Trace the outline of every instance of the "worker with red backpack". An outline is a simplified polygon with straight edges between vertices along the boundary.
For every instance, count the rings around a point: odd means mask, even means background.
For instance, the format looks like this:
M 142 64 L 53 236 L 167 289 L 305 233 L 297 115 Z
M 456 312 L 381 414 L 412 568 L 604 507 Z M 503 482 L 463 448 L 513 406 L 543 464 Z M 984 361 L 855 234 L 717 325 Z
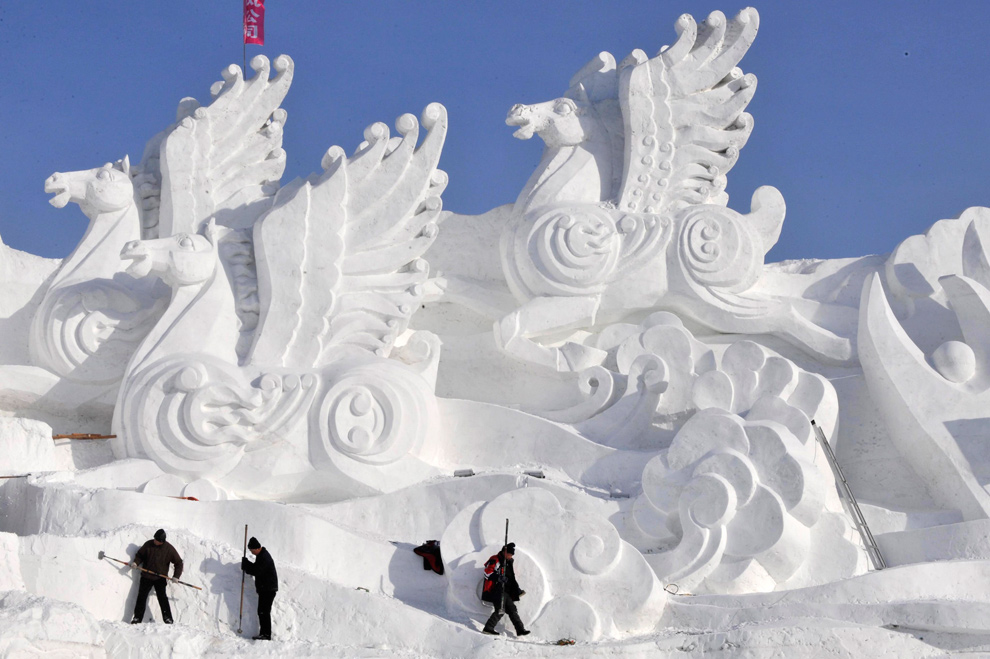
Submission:
M 496 554 L 489 558 L 485 565 L 485 579 L 483 588 L 482 599 L 493 604 L 494 611 L 486 623 L 482 633 L 493 635 L 499 635 L 494 626 L 501 620 L 503 607 L 515 628 L 517 636 L 524 636 L 530 633 L 524 626 L 519 616 L 515 602 L 526 592 L 521 590 L 515 578 L 513 560 L 515 549 L 515 543 L 508 543 Z

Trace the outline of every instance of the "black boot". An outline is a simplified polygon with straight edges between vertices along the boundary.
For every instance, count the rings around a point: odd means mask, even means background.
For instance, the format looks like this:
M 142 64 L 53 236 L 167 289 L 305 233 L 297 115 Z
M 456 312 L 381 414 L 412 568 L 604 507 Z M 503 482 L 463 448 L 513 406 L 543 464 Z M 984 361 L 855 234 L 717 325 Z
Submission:
M 492 628 L 487 627 L 483 628 L 482 633 L 490 635 L 497 636 L 499 635 L 499 632 L 498 632 Z

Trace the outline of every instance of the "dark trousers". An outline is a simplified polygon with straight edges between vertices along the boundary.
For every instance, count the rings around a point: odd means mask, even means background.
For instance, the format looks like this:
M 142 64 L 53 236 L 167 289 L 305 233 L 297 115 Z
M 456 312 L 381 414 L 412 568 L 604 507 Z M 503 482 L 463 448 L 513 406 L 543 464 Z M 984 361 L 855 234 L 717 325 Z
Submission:
M 258 591 L 258 615 L 260 627 L 259 636 L 271 637 L 271 612 L 273 601 L 276 595 L 277 591 Z
M 146 608 L 147 599 L 152 587 L 154 587 L 162 614 L 163 622 L 172 623 L 172 614 L 166 592 L 167 581 L 163 578 L 153 579 L 147 579 L 141 578 L 134 613 L 134 618 L 139 622 L 143 621 Z
M 504 601 L 505 605 L 505 610 L 514 626 L 517 633 L 526 630 L 518 614 L 515 602 L 507 596 Z M 495 626 L 502 617 L 501 606 L 501 601 L 497 600 L 493 604 L 494 610 L 485 625 L 486 630 L 494 631 Z

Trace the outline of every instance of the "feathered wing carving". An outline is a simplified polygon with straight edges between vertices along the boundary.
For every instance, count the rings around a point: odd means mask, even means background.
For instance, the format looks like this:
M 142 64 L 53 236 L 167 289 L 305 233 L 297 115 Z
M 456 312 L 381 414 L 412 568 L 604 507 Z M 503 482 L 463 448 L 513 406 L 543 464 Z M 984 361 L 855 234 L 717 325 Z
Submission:
M 682 15 L 675 26 L 679 36 L 676 42 L 650 59 L 642 50 L 636 50 L 619 64 L 619 99 L 624 121 L 626 146 L 623 178 L 616 207 L 622 211 L 669 214 L 690 205 L 711 203 L 726 206 L 726 173 L 735 163 L 753 128 L 752 116 L 743 112 L 755 93 L 757 79 L 751 74 L 745 75 L 736 67 L 755 39 L 759 24 L 758 12 L 751 8 L 743 10 L 729 22 L 721 12 L 714 12 L 699 26 L 690 15 Z
M 294 68 L 291 58 L 282 54 L 273 62 L 277 75 L 269 80 L 270 64 L 265 56 L 256 56 L 250 63 L 257 75 L 246 81 L 239 67 L 232 65 L 223 71 L 223 81 L 215 83 L 211 89 L 213 100 L 208 106 L 197 108 L 194 100 L 186 99 L 180 107 L 180 115 L 185 114 L 174 130 L 165 137 L 160 149 L 162 181 L 159 234 L 164 237 L 183 232 L 198 233 L 203 223 L 212 217 L 220 224 L 237 228 L 251 225 L 270 205 L 285 165 L 285 153 L 281 150 L 282 130 L 286 115 L 279 107 L 291 84 Z
M 388 356 L 397 337 L 407 328 L 409 319 L 419 305 L 429 273 L 428 264 L 420 258 L 435 240 L 446 174 L 436 168 L 445 137 L 447 120 L 445 108 L 433 103 L 425 109 L 421 122 L 429 131 L 417 149 L 420 121 L 406 113 L 396 121 L 397 137 L 391 137 L 386 124 L 376 123 L 365 130 L 365 141 L 349 159 L 339 146 L 329 149 L 323 161 L 324 173 L 288 185 L 278 193 L 272 209 L 255 225 L 254 236 L 261 312 L 249 361 L 260 366 L 316 368 L 352 351 Z

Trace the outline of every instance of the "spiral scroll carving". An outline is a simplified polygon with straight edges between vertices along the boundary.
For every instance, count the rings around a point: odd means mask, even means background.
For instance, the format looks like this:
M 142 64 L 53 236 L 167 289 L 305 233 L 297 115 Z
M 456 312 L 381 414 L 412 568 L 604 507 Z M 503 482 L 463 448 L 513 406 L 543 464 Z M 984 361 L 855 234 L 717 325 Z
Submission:
M 706 288 L 717 288 L 732 292 L 741 292 L 751 287 L 759 278 L 763 263 L 763 252 L 758 240 L 744 218 L 734 211 L 721 206 L 706 205 L 690 208 L 682 215 L 678 243 L 681 268 L 691 281 Z
M 97 280 L 66 287 L 48 297 L 34 319 L 31 338 L 31 349 L 37 363 L 73 381 L 101 384 L 113 383 L 122 377 L 126 364 L 136 345 L 154 324 L 162 311 L 163 305 L 152 300 L 143 298 L 133 291 L 110 280 Z
M 113 450 L 121 457 L 142 457 L 152 459 L 165 471 L 189 478 L 219 478 L 230 472 L 240 461 L 248 445 L 264 433 L 292 424 L 308 407 L 319 379 L 311 374 L 296 376 L 263 375 L 254 387 L 240 370 L 229 364 L 201 356 L 171 357 L 157 362 L 127 381 L 114 423 L 116 438 Z
M 342 456 L 368 464 L 390 464 L 419 449 L 431 427 L 436 423 L 436 412 L 432 394 L 421 377 L 402 365 L 384 360 L 347 369 L 341 377 L 335 379 L 320 403 L 318 425 L 321 442 L 314 457 L 318 461 Z
M 522 269 L 518 273 L 525 283 L 524 287 L 534 294 L 552 294 L 577 295 L 598 292 L 603 288 L 614 271 L 620 254 L 620 240 L 614 218 L 607 209 L 590 206 L 555 208 L 538 215 L 530 222 L 531 215 L 526 216 L 527 221 L 514 229 L 511 259 Z
M 589 529 L 575 541 L 571 549 L 571 558 L 575 567 L 582 572 L 589 575 L 602 575 L 615 565 L 621 550 L 622 543 L 615 528 L 599 524 Z

